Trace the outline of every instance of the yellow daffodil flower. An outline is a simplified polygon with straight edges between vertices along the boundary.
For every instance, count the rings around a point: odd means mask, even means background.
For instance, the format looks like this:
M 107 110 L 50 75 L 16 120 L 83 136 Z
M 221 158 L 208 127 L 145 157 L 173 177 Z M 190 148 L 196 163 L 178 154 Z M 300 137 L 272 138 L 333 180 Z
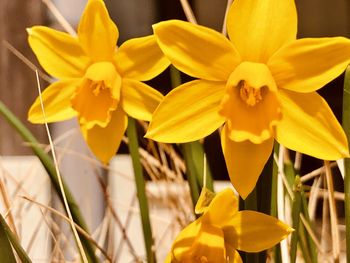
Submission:
M 222 263 L 241 263 L 242 261 L 237 250 L 249 252 L 258 252 L 272 247 L 286 237 L 293 229 L 275 218 L 258 212 L 246 210 L 242 211 L 238 211 L 238 201 L 232 190 L 228 188 L 218 193 L 212 200 L 207 207 L 201 208 L 203 215 L 183 229 L 177 237 L 165 262 L 170 263 L 205 263 L 209 262 Z
M 297 27 L 297 16 L 294 0 L 235 0 L 229 11 L 227 21 L 228 39 L 221 34 L 205 27 L 175 20 L 163 22 L 154 25 L 154 33 L 163 52 L 177 68 L 185 73 L 198 79 L 181 85 L 169 93 L 155 111 L 146 137 L 163 142 L 174 142 L 181 143 L 197 140 L 208 135 L 224 124 L 221 134 L 221 142 L 231 181 L 243 199 L 252 191 L 273 147 L 274 139 L 288 148 L 325 160 L 334 160 L 349 156 L 346 136 L 325 100 L 315 91 L 342 73 L 350 61 L 350 40 L 341 37 L 296 39 Z
M 149 121 L 153 112 L 163 97 L 160 93 L 142 82 L 151 79 L 163 71 L 170 64 L 157 45 L 154 36 L 150 36 L 132 39 L 123 43 L 120 47 L 116 46 L 119 34 L 116 26 L 111 19 L 102 0 L 89 0 L 81 18 L 78 29 L 77 37 L 42 26 L 36 26 L 28 29 L 29 37 L 29 43 L 43 68 L 51 75 L 59 80 L 48 87 L 42 94 L 47 123 L 65 120 L 77 116 L 79 120 L 80 127 L 83 135 L 93 153 L 106 164 L 117 151 L 127 125 L 127 115 L 139 119 Z M 36 123 L 45 122 L 38 97 L 28 112 L 29 121 Z

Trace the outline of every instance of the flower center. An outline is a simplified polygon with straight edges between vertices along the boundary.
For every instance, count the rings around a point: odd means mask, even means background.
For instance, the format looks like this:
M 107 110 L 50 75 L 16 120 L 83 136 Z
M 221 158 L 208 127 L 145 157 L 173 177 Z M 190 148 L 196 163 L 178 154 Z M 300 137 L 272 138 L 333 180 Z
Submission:
M 112 111 L 116 110 L 120 97 L 120 92 L 121 78 L 112 63 L 106 62 L 99 62 L 93 64 L 88 68 L 82 81 L 71 101 L 73 107 L 78 113 L 80 123 L 84 125 L 89 129 L 96 125 L 104 127 L 109 123 Z
M 201 260 L 198 262 L 203 263 L 208 263 L 209 262 L 207 258 L 208 257 L 202 256 L 201 256 L 199 260 Z
M 103 81 L 97 81 L 99 82 L 94 82 L 91 84 L 92 92 L 95 96 L 98 96 L 100 94 L 101 90 L 107 88 L 104 85 Z
M 274 135 L 274 127 L 281 118 L 281 110 L 277 95 L 277 87 L 273 77 L 268 67 L 264 64 L 245 61 L 240 64 L 236 68 L 231 74 L 226 85 L 226 93 L 223 98 L 220 105 L 219 114 L 225 117 L 228 130 L 228 134 L 230 139 L 237 142 L 241 142 L 247 140 L 257 144 L 261 143 Z
M 248 85 L 246 81 L 242 80 L 238 83 L 237 87 L 239 90 L 241 99 L 249 106 L 254 106 L 262 100 L 262 98 L 261 89 L 257 89 L 252 87 Z

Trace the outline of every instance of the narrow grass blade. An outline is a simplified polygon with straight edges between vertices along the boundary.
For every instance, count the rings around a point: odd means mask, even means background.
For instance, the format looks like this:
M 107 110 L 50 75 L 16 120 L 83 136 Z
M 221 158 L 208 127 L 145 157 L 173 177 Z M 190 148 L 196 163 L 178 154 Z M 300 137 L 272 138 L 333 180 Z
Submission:
M 308 247 L 308 251 L 310 254 L 310 261 L 306 261 L 309 262 L 316 263 L 318 262 L 316 245 L 315 244 L 311 237 L 306 231 L 303 227 L 302 230 L 304 232 L 305 240 L 306 238 L 306 243 Z M 313 225 L 311 221 L 310 216 L 308 210 L 308 206 L 307 201 L 304 190 L 302 184 L 301 187 L 301 194 L 302 208 L 302 212 L 304 216 L 307 223 L 311 226 Z
M 19 134 L 23 139 L 25 141 L 29 143 L 32 149 L 35 154 L 40 160 L 43 165 L 49 176 L 53 186 L 61 201 L 63 202 L 63 196 L 62 196 L 56 171 L 55 166 L 51 158 L 42 148 L 38 146 L 39 144 L 37 140 L 34 136 L 16 116 L 0 101 L 0 113 L 7 121 Z M 65 192 L 69 207 L 71 211 L 74 222 L 76 223 L 88 233 L 88 229 L 86 223 L 76 202 L 71 192 L 65 183 L 63 181 L 64 192 Z M 89 262 L 93 263 L 98 262 L 97 258 L 94 251 L 94 247 L 89 240 L 82 235 L 79 235 L 83 245 L 85 251 L 88 257 Z
M 16 259 L 13 252 L 6 230 L 8 230 L 10 231 L 6 223 L 1 214 L 0 215 L 0 262 L 12 263 L 16 263 Z
M 277 204 L 278 204 L 277 195 L 277 189 L 278 171 L 278 167 L 277 162 L 279 150 L 279 144 L 275 141 L 273 153 L 273 157 L 274 157 L 276 156 L 276 160 L 273 161 L 272 175 L 271 184 L 271 198 L 270 215 L 271 215 L 277 218 L 278 216 L 278 212 L 277 214 L 278 209 Z M 282 262 L 281 249 L 280 243 L 273 248 L 273 258 L 275 263 L 280 263 Z
M 132 160 L 134 170 L 136 187 L 137 191 L 137 196 L 139 201 L 140 213 L 141 218 L 144 237 L 145 247 L 147 255 L 147 263 L 155 263 L 156 261 L 155 255 L 153 249 L 153 239 L 150 220 L 148 203 L 146 194 L 145 183 L 142 166 L 140 160 L 138 139 L 135 119 L 129 118 L 128 122 L 127 135 L 129 140 L 128 147 L 129 145 L 129 150 Z
M 301 224 L 299 224 L 298 235 L 300 246 L 300 248 L 302 252 L 303 257 L 305 262 L 313 262 L 311 258 L 310 251 L 308 250 L 308 246 L 307 242 L 308 242 L 306 238 L 306 231 L 303 225 Z
M 347 262 L 350 262 L 350 159 L 346 158 L 344 161 L 344 173 L 345 175 L 344 180 L 345 202 L 345 213 L 346 235 L 346 256 Z M 343 95 L 343 103 L 342 122 L 344 130 L 347 136 L 348 142 L 350 142 L 350 66 L 348 66 L 346 70 L 344 82 Z
M 298 234 L 300 220 L 301 204 L 301 184 L 300 177 L 296 175 L 295 180 L 293 187 L 294 197 L 292 204 L 292 212 L 293 228 L 296 230 L 292 233 L 291 242 L 290 254 L 291 258 L 291 263 L 295 263 L 296 261 L 297 249 L 298 240 L 299 232 Z
M 273 162 L 273 166 L 271 184 L 271 200 L 270 215 L 277 217 L 277 185 L 278 169 L 277 160 L 274 160 Z M 274 154 L 278 159 L 279 145 L 276 141 L 275 143 L 273 152 L 273 156 Z
M 300 246 L 308 246 L 306 247 L 302 247 L 302 251 L 306 251 L 310 254 L 307 255 L 307 257 L 312 260 L 307 262 L 317 263 L 317 250 L 315 244 L 310 235 L 309 235 L 304 227 L 302 227 L 301 230 L 295 229 L 300 235 L 300 231 L 304 231 L 303 236 L 305 237 L 306 241 L 305 243 L 301 243 Z M 301 207 L 299 211 L 303 214 L 305 219 L 308 224 L 312 227 L 312 223 L 308 212 L 308 208 L 307 201 L 303 188 L 301 181 L 300 182 L 300 188 L 298 194 L 299 195 L 301 200 L 300 203 Z M 293 165 L 292 162 L 288 161 L 285 164 L 285 174 L 288 182 L 291 187 L 295 188 L 295 182 L 297 177 L 299 177 L 299 176 L 295 170 Z M 295 196 L 293 202 L 292 200 L 293 204 L 292 208 L 294 209 L 294 203 L 296 196 Z M 299 212 L 299 216 L 300 218 L 300 214 Z
M 189 185 L 191 197 L 193 205 L 193 207 L 195 207 L 199 197 L 200 193 L 200 187 L 197 178 L 197 169 L 195 165 L 195 161 L 196 162 L 193 158 L 192 149 L 193 151 L 191 143 L 186 143 L 181 146 L 185 161 L 186 167 L 186 172 L 187 180 Z

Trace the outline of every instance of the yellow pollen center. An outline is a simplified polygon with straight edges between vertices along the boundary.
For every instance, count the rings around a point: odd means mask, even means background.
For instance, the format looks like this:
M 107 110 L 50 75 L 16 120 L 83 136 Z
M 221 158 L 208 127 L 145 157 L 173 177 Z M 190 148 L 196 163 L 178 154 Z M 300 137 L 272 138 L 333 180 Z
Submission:
M 92 82 L 91 87 L 93 89 L 92 93 L 96 96 L 98 96 L 101 90 L 105 88 L 104 82 L 103 81 L 99 81 L 97 82 Z
M 202 263 L 208 263 L 208 261 L 207 257 L 203 256 L 201 256 L 200 261 Z
M 239 89 L 241 99 L 249 106 L 254 106 L 262 100 L 261 91 L 260 89 L 256 89 L 248 85 L 246 81 L 243 80 L 239 82 L 237 86 Z

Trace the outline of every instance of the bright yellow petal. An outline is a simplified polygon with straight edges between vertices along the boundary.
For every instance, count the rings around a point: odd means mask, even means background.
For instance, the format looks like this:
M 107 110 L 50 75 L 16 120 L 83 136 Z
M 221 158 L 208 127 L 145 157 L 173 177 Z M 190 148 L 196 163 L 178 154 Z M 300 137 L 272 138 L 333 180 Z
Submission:
M 231 246 L 226 244 L 226 251 L 228 259 L 228 262 L 226 263 L 243 263 L 243 262 L 238 251 L 236 250 Z
M 69 78 L 80 77 L 84 75 L 84 72 L 88 65 L 89 59 L 81 48 L 77 39 L 68 34 L 46 27 L 40 26 L 36 26 L 26 30 L 28 31 L 28 39 L 30 46 L 35 54 L 41 65 L 49 74 L 57 78 Z
M 195 207 L 195 213 L 198 214 L 202 214 L 208 210 L 209 209 L 209 205 L 212 201 L 216 194 L 210 190 L 205 186 L 202 189 L 199 197 Z
M 121 97 L 122 95 L 121 103 L 122 107 L 127 114 L 133 118 L 143 120 L 150 121 L 152 117 L 152 114 L 163 98 L 163 96 L 160 92 L 141 82 L 135 80 L 123 78 L 122 82 Z
M 209 80 L 218 80 L 225 81 L 233 70 L 241 61 L 240 56 L 230 41 L 221 34 L 211 29 L 186 22 L 177 20 L 170 20 L 172 21 L 161 22 L 153 26 L 155 35 L 159 45 L 162 50 L 175 67 L 187 74 L 194 77 Z
M 282 89 L 279 93 L 280 100 L 283 110 L 283 117 L 277 126 L 276 133 L 276 140 L 288 148 L 300 152 L 322 159 L 329 160 L 336 160 L 349 156 L 348 144 L 344 131 L 329 107 L 326 101 L 319 95 L 315 92 L 302 94 Z
M 199 233 L 201 226 L 201 221 L 202 220 L 198 219 L 197 220 L 193 222 L 188 225 L 179 233 L 174 242 L 172 248 L 172 255 L 175 261 L 181 259 L 182 255 L 188 253 L 188 252 L 191 248 L 192 244 L 193 244 L 195 239 Z
M 297 28 L 297 15 L 294 0 L 266 0 L 257 2 L 256 0 L 235 0 L 232 5 L 229 11 L 227 23 L 228 34 L 231 40 L 234 44 L 241 55 L 243 60 L 258 62 L 267 62 L 270 56 L 282 46 L 296 38 Z
M 115 61 L 118 67 L 119 71 L 123 77 L 143 81 L 149 80 L 157 76 L 169 66 L 170 62 L 164 55 L 160 49 L 154 36 L 150 36 L 131 39 L 123 43 L 115 54 Z
M 293 230 L 292 228 L 275 218 L 264 214 L 253 211 L 244 210 L 237 212 L 231 220 L 230 225 L 223 228 L 225 238 L 226 242 L 236 249 L 248 252 L 258 252 L 272 247 L 288 236 Z
M 118 149 L 127 126 L 127 116 L 119 106 L 113 113 L 110 121 L 107 126 L 103 128 L 97 125 L 90 129 L 86 129 L 83 125 L 81 128 L 83 135 L 89 147 L 96 157 L 104 163 L 107 164 L 111 158 L 115 155 Z
M 202 215 L 202 222 L 204 223 L 213 225 L 219 227 L 225 226 L 230 219 L 238 210 L 238 200 L 234 193 L 232 189 L 228 188 L 219 192 L 214 198 L 210 204 L 207 211 Z
M 245 199 L 254 188 L 261 173 L 272 151 L 274 140 L 271 138 L 259 144 L 254 144 L 249 141 L 235 142 L 230 139 L 227 134 L 227 127 L 226 124 L 222 131 L 221 138 L 221 142 L 226 164 L 231 181 L 233 185 L 243 199 Z
M 221 103 L 221 108 L 219 112 L 222 116 L 225 116 L 230 139 L 236 142 L 248 140 L 254 143 L 260 143 L 274 136 L 274 127 L 281 117 L 281 109 L 276 94 L 277 88 L 269 70 L 265 64 L 248 62 L 242 62 L 230 76 L 228 81 L 225 95 Z
M 213 132 L 224 122 L 224 118 L 218 114 L 220 102 L 225 92 L 225 84 L 220 82 L 215 82 L 200 80 L 195 80 L 182 85 L 171 91 L 164 99 L 154 113 L 147 133 L 145 137 L 153 139 L 160 142 L 179 143 L 193 141 L 197 140 L 206 136 Z
M 78 114 L 71 108 L 71 99 L 75 91 L 79 85 L 80 81 L 79 79 L 69 79 L 56 82 L 47 87 L 42 93 L 42 97 L 45 113 L 45 120 L 44 118 L 39 96 L 35 101 L 28 112 L 28 120 L 33 123 L 37 123 L 54 122 L 66 120 L 76 116 Z
M 294 41 L 281 49 L 269 60 L 268 65 L 274 77 L 278 87 L 299 92 L 312 92 L 322 87 L 342 73 L 350 62 L 350 40 L 342 37 L 336 37 L 332 38 L 313 38 L 301 39 Z
M 116 26 L 109 16 L 108 12 L 104 3 L 103 0 L 89 0 L 81 18 L 78 29 L 78 34 L 79 40 L 86 53 L 91 57 L 93 61 L 112 60 L 119 34 L 118 30 Z
M 183 253 L 179 253 L 179 249 L 176 249 L 176 244 L 174 244 L 174 248 L 173 253 L 175 260 L 185 263 L 200 262 L 209 262 L 226 263 L 226 251 L 224 237 L 223 233 L 221 229 L 208 224 L 201 224 L 200 229 L 198 233 L 193 240 L 192 236 L 190 239 L 192 242 L 190 245 L 189 249 L 180 251 Z
M 172 253 L 168 253 L 168 254 L 164 262 L 165 263 L 172 263 Z

